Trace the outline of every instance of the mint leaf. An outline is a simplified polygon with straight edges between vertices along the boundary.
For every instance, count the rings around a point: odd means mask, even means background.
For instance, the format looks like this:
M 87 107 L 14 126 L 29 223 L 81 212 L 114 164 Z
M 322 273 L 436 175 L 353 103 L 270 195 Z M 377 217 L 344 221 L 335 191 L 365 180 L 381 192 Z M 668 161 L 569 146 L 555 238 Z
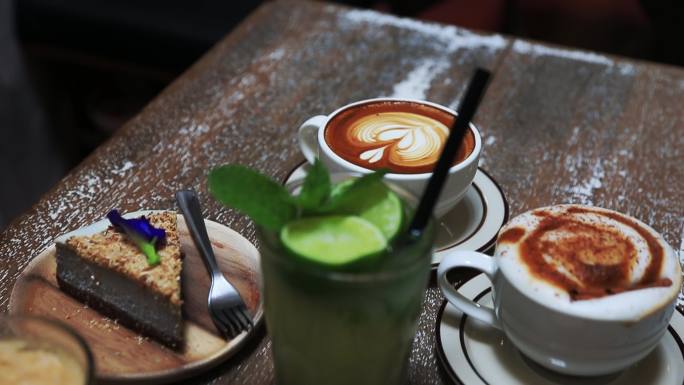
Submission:
M 319 159 L 317 159 L 309 170 L 304 181 L 301 191 L 297 197 L 296 201 L 299 206 L 306 210 L 315 210 L 327 200 L 331 191 L 331 184 L 329 172 Z
M 264 175 L 240 165 L 225 165 L 214 169 L 209 173 L 208 180 L 209 190 L 214 197 L 225 205 L 234 208 L 250 217 L 257 224 L 273 231 L 278 231 L 287 223 L 295 218 L 297 210 L 289 194 L 285 188 Z
M 320 208 L 319 212 L 327 212 L 336 210 L 339 206 L 344 204 L 350 200 L 364 200 L 363 194 L 371 184 L 380 183 L 382 179 L 389 170 L 381 169 L 369 174 L 366 174 L 359 178 L 342 182 L 331 191 L 329 200 Z

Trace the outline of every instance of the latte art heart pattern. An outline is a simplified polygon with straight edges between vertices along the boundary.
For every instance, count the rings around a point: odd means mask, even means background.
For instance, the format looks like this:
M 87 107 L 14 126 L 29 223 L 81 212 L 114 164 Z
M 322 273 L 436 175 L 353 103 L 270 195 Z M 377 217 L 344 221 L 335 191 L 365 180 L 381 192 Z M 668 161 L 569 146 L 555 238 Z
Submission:
M 399 101 L 380 101 L 359 105 L 339 112 L 327 123 L 324 134 L 326 142 L 334 153 L 345 160 L 366 169 L 374 170 L 381 169 L 389 169 L 391 173 L 413 174 L 430 173 L 435 165 L 455 119 L 452 113 L 425 104 Z M 475 133 L 469 129 L 454 157 L 453 166 L 463 161 L 475 150 Z
M 388 164 L 405 167 L 414 167 L 432 164 L 437 161 L 440 150 L 447 138 L 449 130 L 443 123 L 430 118 L 415 114 L 403 112 L 387 112 L 361 118 L 349 126 L 347 133 L 347 140 L 363 148 L 370 148 L 359 153 L 359 160 L 375 164 L 384 158 Z

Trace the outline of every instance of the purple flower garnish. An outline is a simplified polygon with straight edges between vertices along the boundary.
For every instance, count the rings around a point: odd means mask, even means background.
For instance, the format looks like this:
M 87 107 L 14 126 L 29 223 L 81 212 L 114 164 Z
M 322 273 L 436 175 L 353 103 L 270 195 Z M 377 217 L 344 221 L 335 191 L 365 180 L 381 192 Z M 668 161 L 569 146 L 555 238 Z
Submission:
M 156 228 L 150 224 L 149 220 L 143 216 L 139 218 L 126 219 L 122 217 L 117 209 L 113 209 L 106 215 L 112 225 L 124 231 L 129 238 L 131 238 L 147 257 L 147 261 L 149 265 L 155 265 L 160 262 L 160 258 L 156 251 L 156 246 L 165 241 L 166 234 L 164 229 Z

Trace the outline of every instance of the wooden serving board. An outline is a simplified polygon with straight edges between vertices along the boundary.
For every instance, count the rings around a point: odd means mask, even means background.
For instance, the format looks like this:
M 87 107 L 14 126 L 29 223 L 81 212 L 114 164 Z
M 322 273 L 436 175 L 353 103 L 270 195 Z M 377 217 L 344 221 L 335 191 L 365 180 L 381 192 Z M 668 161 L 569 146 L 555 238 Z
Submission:
M 190 376 L 224 361 L 239 349 L 253 331 L 244 332 L 232 340 L 226 341 L 215 328 L 208 312 L 207 301 L 210 284 L 210 277 L 193 243 L 182 215 L 178 215 L 178 226 L 181 248 L 185 255 L 183 263 L 182 282 L 186 346 L 183 352 L 175 352 L 150 339 L 143 337 L 93 310 L 60 290 L 56 281 L 56 262 L 54 245 L 45 250 L 31 262 L 19 277 L 13 289 L 10 301 L 10 312 L 36 315 L 55 318 L 69 325 L 85 338 L 94 356 L 98 383 L 134 383 L 157 384 L 175 381 Z M 215 222 L 204 220 L 219 265 L 225 276 L 241 294 L 257 326 L 263 318 L 263 308 L 260 291 L 261 279 L 259 268 L 259 254 L 255 246 L 235 231 Z M 138 215 L 150 213 L 146 210 Z

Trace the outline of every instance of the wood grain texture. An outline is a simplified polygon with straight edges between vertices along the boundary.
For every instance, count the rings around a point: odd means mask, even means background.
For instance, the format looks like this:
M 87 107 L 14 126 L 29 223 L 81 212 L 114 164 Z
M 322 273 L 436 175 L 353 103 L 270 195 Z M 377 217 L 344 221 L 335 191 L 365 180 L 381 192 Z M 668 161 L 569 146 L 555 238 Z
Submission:
M 571 202 L 594 204 L 631 214 L 654 226 L 682 256 L 684 229 L 684 110 L 684 73 L 681 69 L 521 41 L 495 35 L 482 35 L 459 29 L 318 3 L 284 1 L 265 4 L 208 53 L 29 210 L 0 235 L 0 309 L 6 308 L 11 286 L 22 268 L 57 235 L 102 217 L 111 207 L 173 209 L 173 192 L 190 186 L 198 190 L 206 216 L 237 230 L 254 241 L 254 229 L 244 217 L 222 207 L 207 194 L 205 178 L 208 168 L 225 163 L 239 163 L 254 167 L 280 180 L 303 159 L 297 147 L 296 128 L 310 116 L 329 112 L 352 101 L 376 96 L 412 96 L 451 106 L 456 106 L 472 71 L 477 65 L 493 70 L 494 78 L 474 121 L 482 132 L 484 147 L 481 163 L 498 181 L 509 199 L 513 215 L 541 205 Z M 262 329 L 261 335 L 227 363 L 185 384 L 273 384 L 269 340 Z M 410 362 L 411 384 L 440 384 L 449 382 L 438 368 L 434 350 L 434 322 L 442 297 L 433 285 L 429 288 Z
M 178 215 L 179 240 L 183 254 L 182 286 L 185 346 L 181 351 L 176 352 L 119 324 L 115 321 L 106 317 L 60 290 L 56 278 L 56 246 L 51 246 L 34 258 L 17 280 L 11 296 L 9 311 L 16 314 L 29 314 L 57 319 L 70 326 L 86 339 L 93 353 L 98 383 L 119 383 L 154 384 L 171 382 L 205 370 L 225 360 L 235 353 L 251 336 L 246 332 L 226 341 L 214 326 L 207 307 L 210 278 L 185 224 L 183 217 Z M 206 226 L 219 266 L 229 280 L 240 293 L 256 324 L 262 321 L 263 313 L 260 291 L 259 254 L 256 248 L 243 237 L 219 224 L 207 221 Z

